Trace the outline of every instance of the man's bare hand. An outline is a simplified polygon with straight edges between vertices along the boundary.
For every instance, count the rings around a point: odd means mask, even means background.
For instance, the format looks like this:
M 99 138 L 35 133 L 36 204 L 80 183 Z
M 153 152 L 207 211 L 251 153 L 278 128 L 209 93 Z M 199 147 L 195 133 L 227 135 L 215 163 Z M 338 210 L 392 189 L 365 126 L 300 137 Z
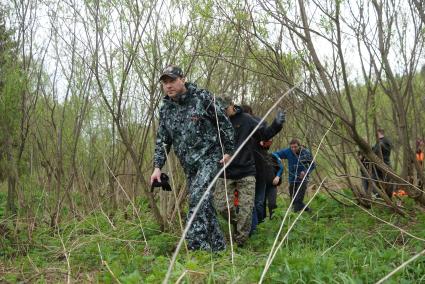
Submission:
M 156 179 L 159 182 L 161 182 L 161 178 L 160 180 L 161 174 L 161 169 L 157 168 L 155 168 L 151 176 L 150 181 L 151 186 L 152 184 Z
M 280 177 L 278 176 L 277 176 L 273 179 L 272 184 L 276 186 L 276 184 L 277 186 L 280 180 Z
M 220 160 L 220 163 L 223 164 L 227 164 L 231 157 L 229 154 L 224 154 L 223 158 Z

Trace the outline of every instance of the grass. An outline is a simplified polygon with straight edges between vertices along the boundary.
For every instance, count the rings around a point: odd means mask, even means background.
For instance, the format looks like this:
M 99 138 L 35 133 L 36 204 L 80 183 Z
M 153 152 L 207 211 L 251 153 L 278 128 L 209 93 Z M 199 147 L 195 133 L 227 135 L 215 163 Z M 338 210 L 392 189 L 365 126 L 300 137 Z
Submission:
M 3 238 L 0 242 L 0 282 L 13 283 L 17 282 L 54 283 L 67 281 L 68 274 L 67 258 L 70 264 L 70 278 L 72 282 L 129 283 L 159 283 L 163 280 L 179 237 L 178 230 L 162 233 L 150 217 L 146 204 L 141 202 L 143 222 L 139 224 L 137 218 L 125 218 L 125 214 L 115 214 L 112 226 L 102 212 L 95 212 L 82 220 L 73 220 L 63 224 L 58 231 L 39 224 L 30 240 L 23 228 L 11 238 Z M 265 278 L 265 283 L 374 283 L 425 247 L 425 242 L 411 237 L 377 220 L 356 207 L 344 207 L 326 196 L 319 194 L 312 204 L 315 213 L 302 215 L 277 254 Z M 172 283 L 178 279 L 185 283 L 256 283 L 259 279 L 289 201 L 280 197 L 276 216 L 260 225 L 245 247 L 235 249 L 234 265 L 231 262 L 230 249 L 217 255 L 201 251 L 188 253 L 181 251 L 172 274 Z M 384 209 L 376 207 L 369 211 L 418 237 L 425 239 L 425 214 L 415 209 L 413 202 L 407 201 L 404 205 L 416 213 L 414 220 L 407 220 Z M 425 257 L 422 256 L 393 276 L 387 283 L 425 283 Z M 284 233 L 297 215 L 291 213 L 285 225 Z M 147 247 L 143 237 L 142 227 L 147 240 Z M 0 202 L 4 202 L 4 195 L 0 196 Z

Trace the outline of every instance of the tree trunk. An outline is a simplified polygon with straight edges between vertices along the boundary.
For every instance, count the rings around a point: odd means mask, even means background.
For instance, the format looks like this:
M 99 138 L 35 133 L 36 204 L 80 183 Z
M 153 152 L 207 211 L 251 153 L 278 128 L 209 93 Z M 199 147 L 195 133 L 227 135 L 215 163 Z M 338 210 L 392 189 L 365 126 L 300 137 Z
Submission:
M 6 144 L 5 146 L 7 158 L 7 164 L 8 162 L 7 169 L 8 190 L 6 211 L 8 212 L 8 215 L 16 215 L 17 211 L 16 201 L 17 197 L 16 185 L 17 183 L 17 171 L 12 151 L 12 137 L 9 136 L 6 140 Z

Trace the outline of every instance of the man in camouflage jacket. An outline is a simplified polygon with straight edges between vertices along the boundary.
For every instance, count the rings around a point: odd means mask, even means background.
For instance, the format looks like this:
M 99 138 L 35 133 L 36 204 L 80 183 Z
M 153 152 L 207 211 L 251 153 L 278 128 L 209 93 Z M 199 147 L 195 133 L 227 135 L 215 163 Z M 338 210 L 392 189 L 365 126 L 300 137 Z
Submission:
M 200 199 L 219 170 L 229 159 L 234 150 L 234 129 L 222 109 L 218 107 L 212 94 L 206 90 L 200 89 L 194 84 L 185 82 L 182 70 L 176 66 L 167 66 L 160 77 L 163 89 L 166 94 L 159 112 L 159 126 L 157 134 L 154 158 L 154 171 L 151 177 L 151 183 L 155 180 L 160 181 L 161 169 L 165 165 L 167 155 L 172 145 L 187 177 L 189 200 L 189 206 L 188 221 Z M 225 241 L 217 221 L 216 214 L 213 204 L 213 195 L 212 190 L 204 200 L 192 223 L 186 236 L 188 248 L 192 250 L 199 249 L 217 251 L 225 249 Z

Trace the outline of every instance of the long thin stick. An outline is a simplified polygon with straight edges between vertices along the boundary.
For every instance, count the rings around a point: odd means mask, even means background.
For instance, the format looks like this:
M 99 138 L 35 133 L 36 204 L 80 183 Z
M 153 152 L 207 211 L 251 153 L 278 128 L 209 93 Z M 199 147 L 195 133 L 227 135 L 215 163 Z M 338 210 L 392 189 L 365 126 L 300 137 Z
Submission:
M 117 283 L 121 284 L 121 283 L 109 266 L 107 262 L 107 261 L 104 260 L 102 254 L 99 243 L 97 243 L 99 253 L 101 260 L 102 265 L 104 265 L 107 269 L 111 275 Z
M 315 197 L 318 193 L 323 183 L 326 179 L 326 176 L 322 181 L 318 189 L 314 194 L 311 199 L 307 202 L 306 206 L 302 209 L 288 229 L 288 230 L 274 251 L 271 251 L 271 254 L 269 255 L 269 259 L 267 263 L 260 279 L 259 284 L 263 282 L 264 280 L 265 275 L 270 267 L 279 250 L 283 244 L 290 232 L 297 222 L 301 216 L 302 214 Z
M 424 255 L 425 254 L 425 250 L 422 251 L 411 258 L 403 263 L 395 269 L 390 273 L 377 282 L 376 283 L 376 284 L 380 284 L 387 280 L 401 269 L 407 265 L 415 260 L 422 255 Z
M 63 240 L 63 239 L 60 233 L 59 227 L 58 229 L 58 234 L 60 241 L 62 245 L 64 255 L 66 259 L 67 265 L 67 284 L 70 284 L 71 282 L 71 272 L 70 259 L 69 261 L 70 255 L 70 250 L 68 253 Z
M 231 257 L 232 266 L 233 274 L 235 274 L 234 257 L 234 248 L 232 232 L 231 220 L 231 216 L 229 200 L 228 196 L 227 181 L 226 174 L 225 163 L 223 163 L 224 183 L 227 210 L 228 214 L 228 226 L 230 239 Z M 224 148 L 221 137 L 220 128 L 218 121 L 218 118 L 216 110 L 215 112 L 217 128 L 217 129 L 220 145 L 222 151 L 222 155 L 224 158 Z M 214 105 L 216 101 L 216 98 L 214 95 Z
M 329 251 L 340 243 L 340 241 L 348 235 L 350 234 L 348 233 L 347 233 L 341 237 L 337 242 L 328 248 L 320 255 L 322 257 L 323 256 Z
M 418 237 L 399 227 L 387 221 L 382 219 L 375 215 L 371 213 L 370 212 L 348 198 L 344 196 L 342 197 L 348 200 L 346 201 L 348 201 L 358 207 L 364 211 L 368 214 L 382 222 L 386 224 L 415 239 L 420 241 L 425 242 L 425 239 Z
M 294 198 L 290 198 L 292 199 L 282 221 L 278 234 L 277 234 L 274 242 L 269 254 L 266 264 L 259 282 L 260 284 L 264 279 L 264 277 L 271 263 L 276 245 L 279 237 L 283 228 L 283 226 L 287 217 L 289 213 L 290 208 L 294 202 Z M 335 120 L 334 120 L 331 125 L 325 133 L 322 138 L 320 142 L 317 150 L 313 158 L 313 162 L 315 161 L 318 154 L 320 148 L 324 140 L 324 139 L 332 128 L 334 124 Z M 304 181 L 307 176 L 308 175 L 305 175 L 302 180 L 300 184 L 301 185 Z M 309 171 L 313 163 L 310 163 L 309 168 L 308 166 L 307 172 Z M 300 186 L 299 186 L 296 193 L 297 195 L 300 188 Z

